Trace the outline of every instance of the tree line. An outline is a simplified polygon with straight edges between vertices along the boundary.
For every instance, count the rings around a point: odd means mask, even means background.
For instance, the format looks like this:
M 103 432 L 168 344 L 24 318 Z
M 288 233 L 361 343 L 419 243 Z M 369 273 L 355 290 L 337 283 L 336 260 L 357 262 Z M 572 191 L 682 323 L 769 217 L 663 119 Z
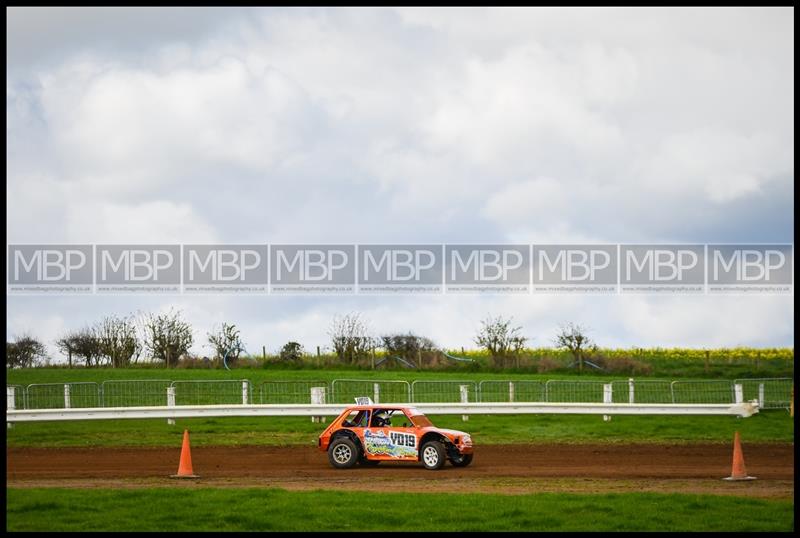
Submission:
M 333 349 L 342 363 L 352 364 L 364 359 L 378 349 L 385 351 L 387 356 L 399 358 L 411 363 L 424 357 L 430 358 L 441 353 L 437 345 L 429 338 L 411 333 L 398 333 L 372 336 L 369 325 L 358 312 L 339 317 L 335 317 L 329 331 Z M 514 325 L 513 318 L 491 315 L 482 320 L 473 341 L 482 349 L 487 351 L 495 365 L 503 367 L 512 366 L 529 339 L 522 334 L 522 327 Z M 575 366 L 582 372 L 589 355 L 597 351 L 597 346 L 589 337 L 587 328 L 579 324 L 568 323 L 561 326 L 553 341 L 555 347 L 569 351 L 575 361 Z
M 130 366 L 142 360 L 161 362 L 167 367 L 175 367 L 181 359 L 187 357 L 195 341 L 193 328 L 182 316 L 180 311 L 172 310 L 168 312 L 121 316 L 111 315 L 83 328 L 67 331 L 54 341 L 55 346 L 67 359 L 68 366 L 79 365 L 90 367 L 109 366 L 117 368 Z M 375 361 L 375 350 L 385 351 L 382 360 L 393 359 L 416 367 L 442 358 L 443 354 L 432 339 L 412 333 L 390 333 L 373 336 L 365 319 L 358 312 L 340 316 L 335 316 L 328 331 L 332 351 L 342 364 L 355 364 L 370 358 Z M 528 338 L 522 334 L 522 327 L 514 325 L 511 318 L 489 316 L 482 320 L 473 341 L 489 353 L 496 366 L 509 366 L 524 348 Z M 29 368 L 48 362 L 45 344 L 28 334 L 24 334 L 7 343 L 7 367 Z M 207 346 L 212 348 L 216 359 L 224 359 L 233 365 L 245 350 L 236 325 L 224 322 L 207 333 Z M 584 327 L 574 324 L 563 325 L 553 341 L 556 347 L 567 350 L 574 356 L 577 367 L 582 371 L 586 356 L 596 350 Z M 290 341 L 281 348 L 278 357 L 284 361 L 298 361 L 306 354 L 301 343 Z
M 183 319 L 180 311 L 170 310 L 169 312 L 122 316 L 111 315 L 85 327 L 67 331 L 54 341 L 55 346 L 66 358 L 69 366 L 80 364 L 87 367 L 107 366 L 116 367 L 125 367 L 138 363 L 140 359 L 146 358 L 152 361 L 159 361 L 168 367 L 174 367 L 182 357 L 186 356 L 194 343 L 194 334 L 191 325 Z M 7 343 L 7 367 L 29 368 L 47 362 L 46 346 L 30 334 L 24 334 Z M 207 334 L 208 343 L 218 357 L 227 356 L 234 362 L 244 350 L 238 329 L 233 324 L 224 323 Z

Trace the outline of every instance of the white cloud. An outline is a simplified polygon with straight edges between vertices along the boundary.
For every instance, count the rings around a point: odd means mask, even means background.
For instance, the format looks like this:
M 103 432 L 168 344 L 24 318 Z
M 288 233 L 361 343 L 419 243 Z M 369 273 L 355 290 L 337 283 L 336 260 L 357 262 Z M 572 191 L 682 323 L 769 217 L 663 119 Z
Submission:
M 75 206 L 70 208 L 66 221 L 68 237 L 71 242 L 146 244 L 147 243 L 170 244 L 187 243 L 214 243 L 219 240 L 213 225 L 195 212 L 189 204 L 166 201 L 157 201 L 134 204 L 83 202 L 76 201 Z
M 602 234 L 600 230 L 582 229 L 574 225 L 574 216 L 592 211 L 592 201 L 596 204 L 601 200 L 608 204 L 613 204 L 614 200 L 610 195 L 599 190 L 596 185 L 579 181 L 558 180 L 550 177 L 539 177 L 532 179 L 511 183 L 490 195 L 481 211 L 481 215 L 497 224 L 499 228 L 505 230 L 511 241 L 526 243 L 532 242 L 543 244 L 572 244 L 610 242 L 618 241 Z M 603 217 L 599 212 L 594 215 L 600 221 Z
M 129 10 L 123 12 L 42 9 L 10 12 L 7 96 L 8 242 L 183 242 L 314 241 L 481 242 L 713 241 L 743 233 L 768 241 L 792 241 L 793 143 L 793 21 L 789 9 L 487 9 Z M 218 303 L 183 297 L 180 303 L 204 326 L 246 308 L 240 322 L 256 338 L 277 346 L 289 339 L 324 341 L 326 320 L 338 312 L 362 307 L 382 330 L 405 327 L 468 346 L 473 323 L 492 308 L 516 315 L 536 334 L 550 333 L 555 317 L 592 324 L 609 341 L 623 344 L 792 342 L 791 303 L 784 298 L 692 298 L 446 297 L 436 298 L 320 298 L 314 299 L 228 298 Z M 79 323 L 76 307 L 89 319 L 102 310 L 128 310 L 133 299 L 85 297 L 58 304 L 39 298 L 8 298 L 9 314 L 24 312 L 13 327 L 33 322 L 39 313 Z M 171 302 L 166 298 L 152 298 L 149 308 Z
M 599 46 L 589 46 L 571 55 L 562 55 L 533 42 L 523 46 L 511 48 L 500 61 L 489 61 L 473 58 L 467 60 L 464 80 L 457 79 L 436 95 L 437 110 L 423 126 L 433 148 L 457 149 L 460 157 L 481 164 L 488 162 L 500 164 L 509 159 L 518 164 L 520 160 L 534 158 L 542 154 L 544 149 L 556 144 L 590 153 L 613 149 L 623 142 L 621 133 L 613 121 L 590 107 L 593 101 L 616 101 L 618 93 L 629 91 L 625 86 L 635 84 L 635 65 L 631 56 L 623 52 L 617 54 L 621 59 Z
M 628 333 L 627 341 L 640 342 L 640 346 L 687 347 L 763 346 L 780 340 L 791 346 L 793 327 L 792 297 L 750 296 L 712 296 L 702 295 L 694 297 L 687 296 L 655 298 L 651 297 L 624 297 L 615 302 L 614 314 Z
M 311 134 L 309 121 L 314 112 L 300 89 L 275 69 L 253 74 L 241 61 L 234 58 L 221 58 L 207 66 L 184 66 L 162 74 L 150 70 L 116 66 L 68 67 L 43 80 L 42 101 L 45 115 L 58 142 L 59 156 L 84 186 L 94 192 L 118 198 L 149 191 L 165 183 L 180 183 L 190 188 L 193 177 L 211 165 L 266 171 L 301 149 L 301 136 Z
M 564 182 L 548 177 L 541 177 L 533 179 L 514 183 L 495 193 L 488 199 L 483 211 L 485 215 L 492 219 L 504 221 L 509 224 L 525 222 L 532 220 L 544 221 L 556 218 L 567 209 L 570 199 L 569 186 Z
M 644 170 L 644 174 L 651 188 L 657 192 L 686 195 L 700 195 L 717 204 L 725 203 L 746 196 L 760 193 L 763 184 L 792 171 L 793 151 L 769 133 L 742 134 L 727 131 L 701 130 L 671 135 L 665 138 Z

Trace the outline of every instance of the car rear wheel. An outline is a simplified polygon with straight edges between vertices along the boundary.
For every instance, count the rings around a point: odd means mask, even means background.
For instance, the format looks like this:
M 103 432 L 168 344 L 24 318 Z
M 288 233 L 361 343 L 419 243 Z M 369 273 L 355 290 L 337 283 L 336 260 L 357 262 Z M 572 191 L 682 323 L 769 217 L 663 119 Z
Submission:
M 340 437 L 331 442 L 328 451 L 329 461 L 334 468 L 349 468 L 355 465 L 358 460 L 358 451 L 354 442 L 348 438 L 344 437 Z
M 437 441 L 430 441 L 423 445 L 420 452 L 420 458 L 426 469 L 433 470 L 438 470 L 443 466 L 446 460 L 445 449 L 441 442 Z
M 458 467 L 466 467 L 472 462 L 473 458 L 473 454 L 459 454 L 459 455 L 451 458 L 450 460 L 453 466 Z

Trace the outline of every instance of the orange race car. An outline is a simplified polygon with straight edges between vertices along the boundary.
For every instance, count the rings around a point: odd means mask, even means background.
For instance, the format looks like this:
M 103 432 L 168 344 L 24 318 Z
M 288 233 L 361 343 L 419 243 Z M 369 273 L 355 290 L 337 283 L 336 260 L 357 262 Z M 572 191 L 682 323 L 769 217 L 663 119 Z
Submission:
M 473 447 L 470 435 L 461 431 L 436 428 L 428 418 L 412 406 L 384 404 L 374 404 L 367 398 L 359 399 L 357 405 L 346 408 L 325 430 L 319 437 L 318 446 L 321 451 L 327 451 L 331 466 L 338 468 L 349 468 L 358 463 L 365 465 L 376 465 L 383 461 L 421 461 L 426 468 L 432 470 L 440 469 L 448 459 L 454 466 L 461 467 L 469 465 L 473 458 Z

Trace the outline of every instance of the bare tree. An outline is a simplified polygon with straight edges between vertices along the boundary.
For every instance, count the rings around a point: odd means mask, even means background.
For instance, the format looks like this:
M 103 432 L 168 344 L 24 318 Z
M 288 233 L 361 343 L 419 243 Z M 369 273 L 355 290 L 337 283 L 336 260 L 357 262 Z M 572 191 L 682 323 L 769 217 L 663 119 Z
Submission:
M 512 327 L 512 318 L 505 319 L 501 316 L 494 318 L 490 316 L 481 321 L 481 326 L 474 340 L 480 346 L 488 351 L 495 360 L 502 360 L 510 355 L 515 355 L 523 349 L 527 338 L 521 335 L 521 327 Z
M 15 336 L 12 342 L 7 342 L 7 367 L 31 368 L 46 358 L 46 348 L 43 343 L 28 334 L 24 334 L 20 336 Z
M 213 332 L 207 333 L 209 345 L 214 349 L 217 357 L 221 360 L 227 355 L 227 359 L 229 359 L 232 364 L 235 363 L 241 353 L 245 350 L 240 338 L 240 332 L 234 324 L 230 324 L 223 322 L 220 328 L 214 328 Z
M 72 369 L 73 363 L 73 355 L 76 355 L 79 344 L 79 331 L 69 331 L 60 338 L 55 341 L 55 345 L 60 352 L 68 357 L 68 367 Z
M 368 333 L 368 329 L 366 323 L 362 321 L 359 313 L 351 313 L 341 317 L 335 316 L 328 334 L 331 336 L 334 350 L 341 361 L 350 364 L 357 362 L 360 358 L 364 357 L 375 347 L 375 343 Z
M 99 342 L 94 329 L 90 327 L 86 327 L 78 332 L 77 346 L 75 351 L 75 355 L 83 359 L 87 367 L 99 366 L 102 356 Z
M 557 347 L 568 350 L 578 364 L 579 372 L 583 372 L 584 357 L 587 350 L 592 350 L 597 348 L 587 335 L 587 328 L 577 324 L 569 323 L 561 326 L 560 330 L 555 339 L 555 343 Z
M 98 338 L 95 328 L 86 327 L 84 328 L 68 332 L 58 339 L 55 343 L 60 352 L 68 356 L 69 366 L 72 367 L 74 358 L 82 360 L 88 368 L 99 364 L 103 355 L 99 338 Z
M 182 355 L 186 354 L 193 342 L 192 328 L 189 323 L 181 319 L 180 312 L 171 311 L 167 313 L 157 314 L 150 313 L 144 316 L 142 323 L 143 340 L 144 346 L 153 359 L 163 361 L 168 368 L 175 366 Z
M 94 333 L 99 349 L 99 355 L 107 360 L 112 367 L 126 367 L 137 360 L 142 350 L 142 346 L 137 336 L 136 326 L 132 317 L 124 317 L 120 318 L 112 315 L 105 318 L 95 326 Z

